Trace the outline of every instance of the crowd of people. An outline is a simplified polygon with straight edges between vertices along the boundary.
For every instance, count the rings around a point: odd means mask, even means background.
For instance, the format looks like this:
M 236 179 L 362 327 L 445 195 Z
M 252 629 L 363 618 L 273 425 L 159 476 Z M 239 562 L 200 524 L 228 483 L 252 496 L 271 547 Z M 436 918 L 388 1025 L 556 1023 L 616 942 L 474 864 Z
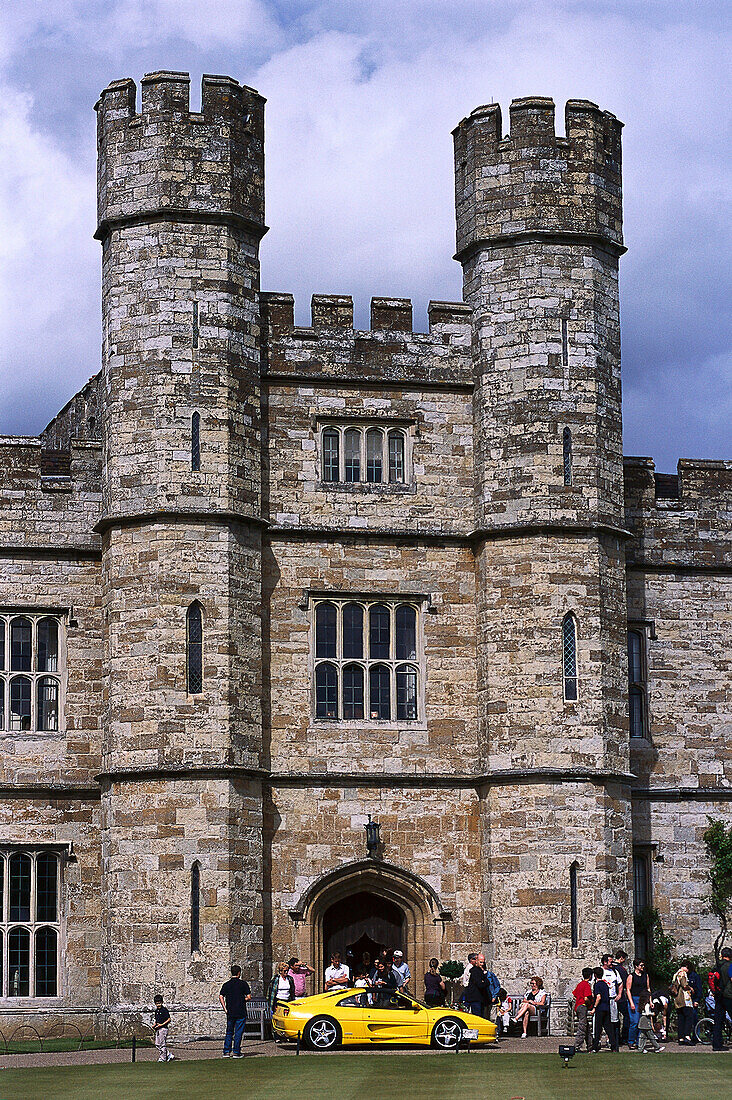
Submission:
M 576 1024 L 575 1051 L 599 1052 L 604 1034 L 610 1050 L 617 1052 L 621 1045 L 638 1052 L 662 1051 L 669 1037 L 672 1012 L 677 1012 L 677 1044 L 695 1044 L 697 1020 L 706 1009 L 714 1015 L 713 1050 L 723 1050 L 724 1019 L 732 1015 L 732 949 L 724 948 L 707 979 L 709 993 L 705 996 L 704 984 L 691 959 L 679 966 L 666 992 L 652 991 L 644 959 L 635 958 L 629 968 L 627 954 L 620 949 L 602 956 L 599 967 L 586 967 L 572 994 Z M 480 952 L 469 953 L 460 981 L 462 1006 L 471 1014 L 491 1019 L 497 1026 L 498 1037 L 505 1036 L 513 1024 L 525 1039 L 529 1025 L 549 1004 L 542 977 L 534 974 L 522 998 L 510 997 Z M 366 951 L 358 962 L 350 956 L 347 963 L 335 951 L 324 975 L 325 991 L 358 988 L 374 991 L 374 995 L 410 992 L 411 971 L 401 949 L 383 949 L 375 959 Z M 223 1056 L 241 1057 L 241 1047 L 251 990 L 238 965 L 233 965 L 230 978 L 220 989 L 219 1000 L 227 1019 Z M 278 966 L 268 991 L 270 1008 L 307 995 L 307 981 L 316 973 L 312 967 L 295 956 Z M 446 1003 L 447 985 L 437 958 L 432 958 L 423 979 L 425 1004 L 436 1008 Z M 159 1062 L 173 1059 L 166 1045 L 171 1016 L 160 995 L 155 995 L 154 1028 Z

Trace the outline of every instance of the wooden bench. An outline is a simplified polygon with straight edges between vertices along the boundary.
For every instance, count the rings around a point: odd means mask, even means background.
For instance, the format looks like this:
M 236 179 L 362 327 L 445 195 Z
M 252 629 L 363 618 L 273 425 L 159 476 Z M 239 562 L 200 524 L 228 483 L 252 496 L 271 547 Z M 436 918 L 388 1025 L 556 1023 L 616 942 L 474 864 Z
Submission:
M 537 1036 L 542 1037 L 542 1024 L 544 1028 L 544 1034 L 548 1037 L 551 1033 L 551 994 L 547 992 L 544 1004 L 537 1006 L 537 1011 L 536 1015 L 532 1014 L 529 1018 L 529 1023 L 526 1028 L 535 1022 L 537 1027 Z M 511 994 L 508 999 L 511 1006 L 511 1016 L 515 1015 L 524 999 L 523 995 L 516 996 Z

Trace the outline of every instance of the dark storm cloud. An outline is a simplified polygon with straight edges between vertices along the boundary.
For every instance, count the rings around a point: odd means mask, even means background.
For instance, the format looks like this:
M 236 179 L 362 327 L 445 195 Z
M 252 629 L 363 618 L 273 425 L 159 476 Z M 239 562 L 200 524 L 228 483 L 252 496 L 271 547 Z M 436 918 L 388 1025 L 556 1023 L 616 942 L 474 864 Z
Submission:
M 258 2 L 254 0 L 69 0 L 41 4 L 24 0 L 10 5 L 0 36 L 0 431 L 35 434 L 99 366 L 99 257 L 94 232 L 94 100 L 109 80 L 158 68 L 190 70 L 196 104 L 201 71 L 225 72 L 256 86 L 267 98 L 267 219 L 272 228 L 262 246 L 262 286 L 294 292 L 302 321 L 312 292 L 352 292 L 362 326 L 373 294 L 411 295 L 423 326 L 428 298 L 460 298 L 460 270 L 451 259 L 454 243 L 451 129 L 474 105 L 496 99 L 506 112 L 511 97 L 534 93 L 554 95 L 560 130 L 565 99 L 591 98 L 624 120 L 626 241 L 630 249 L 621 266 L 626 453 L 654 455 L 659 468 L 672 469 L 678 457 L 729 457 L 732 407 L 729 289 L 729 128 L 724 5 L 711 3 L 455 2 Z

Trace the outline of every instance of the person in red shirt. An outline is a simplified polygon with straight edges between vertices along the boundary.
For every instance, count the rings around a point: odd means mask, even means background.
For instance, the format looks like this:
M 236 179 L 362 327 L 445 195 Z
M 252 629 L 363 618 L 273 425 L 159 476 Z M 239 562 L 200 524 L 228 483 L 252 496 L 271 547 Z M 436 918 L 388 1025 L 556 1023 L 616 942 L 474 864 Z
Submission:
M 593 973 L 591 968 L 587 967 L 582 969 L 582 979 L 575 988 L 573 992 L 576 1021 L 575 1050 L 580 1051 L 584 1042 L 587 1053 L 590 1049 L 590 1022 L 589 1017 L 592 1006 L 592 987 L 590 983 Z

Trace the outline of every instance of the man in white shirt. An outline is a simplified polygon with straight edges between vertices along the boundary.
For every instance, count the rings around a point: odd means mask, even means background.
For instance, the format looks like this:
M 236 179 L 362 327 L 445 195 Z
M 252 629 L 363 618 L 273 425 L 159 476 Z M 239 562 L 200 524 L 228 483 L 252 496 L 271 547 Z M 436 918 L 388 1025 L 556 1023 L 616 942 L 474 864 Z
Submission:
M 477 953 L 471 952 L 467 957 L 467 963 L 465 964 L 461 982 L 463 987 L 466 989 L 469 983 L 470 971 L 475 964 L 477 959 Z
M 612 1026 L 617 1030 L 619 1027 L 619 1002 L 622 997 L 622 979 L 619 971 L 615 968 L 613 956 L 608 954 L 603 956 L 601 960 L 603 971 L 603 979 L 607 984 L 609 989 L 610 1003 L 610 1018 Z
M 400 950 L 395 950 L 393 956 L 392 971 L 396 978 L 399 991 L 404 992 L 411 978 L 411 972 L 409 966 L 404 960 L 403 952 Z
M 341 957 L 339 952 L 335 952 L 331 957 L 331 965 L 325 970 L 325 991 L 336 989 L 344 989 L 350 987 L 350 976 L 348 967 L 341 962 Z

